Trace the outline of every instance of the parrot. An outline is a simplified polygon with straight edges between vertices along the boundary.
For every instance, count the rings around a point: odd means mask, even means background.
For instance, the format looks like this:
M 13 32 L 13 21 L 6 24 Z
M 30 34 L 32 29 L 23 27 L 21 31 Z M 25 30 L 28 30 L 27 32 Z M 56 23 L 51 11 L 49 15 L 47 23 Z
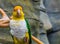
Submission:
M 29 24 L 27 19 L 25 19 L 23 9 L 22 11 L 22 6 L 15 6 L 13 9 L 12 16 L 10 17 L 12 17 L 10 21 L 10 32 L 13 39 L 14 44 L 31 44 L 31 32 Z

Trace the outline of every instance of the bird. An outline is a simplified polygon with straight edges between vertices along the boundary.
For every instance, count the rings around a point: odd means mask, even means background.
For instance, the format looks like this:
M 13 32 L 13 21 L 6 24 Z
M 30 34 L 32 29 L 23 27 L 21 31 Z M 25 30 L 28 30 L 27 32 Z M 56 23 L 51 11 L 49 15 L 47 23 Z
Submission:
M 13 9 L 13 10 L 10 22 L 10 32 L 13 39 L 14 44 L 31 44 L 31 33 L 29 24 L 27 19 L 25 19 L 23 10 L 22 6 L 15 6 Z

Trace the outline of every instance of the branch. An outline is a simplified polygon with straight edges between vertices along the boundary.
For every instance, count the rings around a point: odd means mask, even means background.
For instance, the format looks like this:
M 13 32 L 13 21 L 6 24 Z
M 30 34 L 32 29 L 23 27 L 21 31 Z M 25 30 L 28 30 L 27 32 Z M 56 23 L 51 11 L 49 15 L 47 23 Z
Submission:
M 45 44 L 43 42 L 36 38 L 37 37 L 32 36 L 32 39 L 39 44 Z

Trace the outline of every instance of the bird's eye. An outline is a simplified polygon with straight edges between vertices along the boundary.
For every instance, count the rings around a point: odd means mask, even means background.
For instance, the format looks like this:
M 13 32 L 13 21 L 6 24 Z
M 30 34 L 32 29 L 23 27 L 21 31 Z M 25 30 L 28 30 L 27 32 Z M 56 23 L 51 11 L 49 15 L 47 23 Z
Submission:
M 15 9 L 12 11 L 17 11 Z

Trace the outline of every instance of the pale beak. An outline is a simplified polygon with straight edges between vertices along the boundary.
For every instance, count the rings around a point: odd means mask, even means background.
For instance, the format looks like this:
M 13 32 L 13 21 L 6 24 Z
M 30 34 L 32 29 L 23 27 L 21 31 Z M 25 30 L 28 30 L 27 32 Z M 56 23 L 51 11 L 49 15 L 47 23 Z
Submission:
M 20 15 L 20 10 L 18 8 L 17 13 L 17 15 L 20 16 L 21 14 Z

